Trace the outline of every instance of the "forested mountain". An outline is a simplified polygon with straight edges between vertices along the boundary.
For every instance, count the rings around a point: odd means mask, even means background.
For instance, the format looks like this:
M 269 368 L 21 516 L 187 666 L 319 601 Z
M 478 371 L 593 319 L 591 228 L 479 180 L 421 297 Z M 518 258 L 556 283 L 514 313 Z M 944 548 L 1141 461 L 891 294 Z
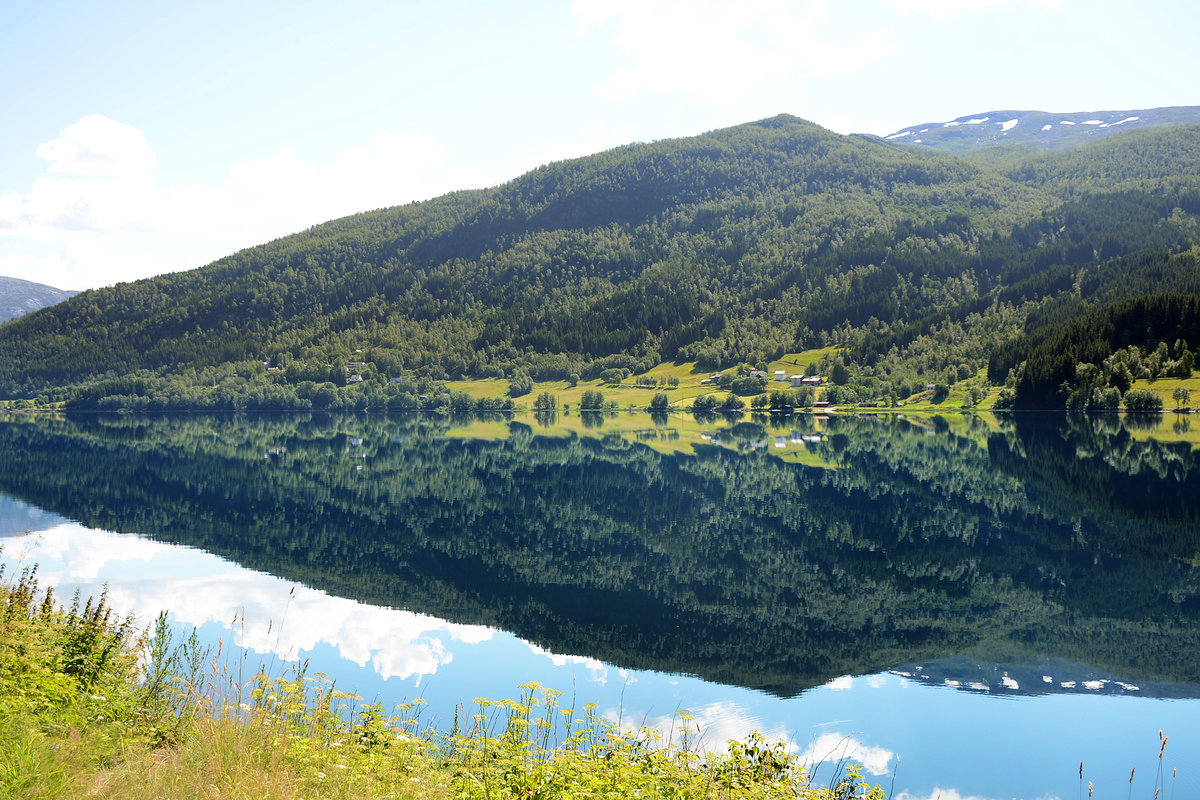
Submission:
M 0 277 L 0 322 L 64 301 L 77 293 L 11 277 Z
M 1162 291 L 1195 291 L 1195 270 L 1155 267 L 1200 244 L 1200 126 L 1134 133 L 1083 148 L 986 166 L 869 137 L 841 136 L 796 118 L 783 116 L 683 139 L 633 145 L 542 167 L 501 186 L 348 217 L 235 254 L 200 269 L 88 292 L 0 328 L 0 395 L 74 399 L 88 406 L 153 396 L 166 407 L 383 406 L 398 374 L 438 379 L 528 373 L 535 378 L 589 377 L 616 365 L 638 372 L 664 360 L 696 361 L 705 368 L 766 361 L 790 350 L 834 344 L 847 348 L 854 395 L 885 397 L 929 380 L 973 374 L 986 364 L 996 344 L 1022 334 L 1027 320 L 1050 309 L 1080 313 L 1097 304 Z M 364 376 L 362 384 L 343 386 L 348 363 Z

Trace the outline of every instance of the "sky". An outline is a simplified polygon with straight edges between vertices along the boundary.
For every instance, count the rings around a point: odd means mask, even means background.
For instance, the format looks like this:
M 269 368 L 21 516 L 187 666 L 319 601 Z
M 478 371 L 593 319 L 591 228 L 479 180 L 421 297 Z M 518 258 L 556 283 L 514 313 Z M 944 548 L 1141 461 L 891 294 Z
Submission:
M 454 190 L 497 185 L 537 166 L 630 143 L 693 135 L 782 113 L 803 117 L 840 133 L 887 134 L 910 125 L 996 110 L 1096 111 L 1200 104 L 1199 4 L 1186 0 L 754 0 L 373 1 L 213 0 L 200 4 L 115 0 L 106 2 L 0 2 L 0 270 L 0 274 L 79 291 L 203 265 L 232 252 L 353 213 L 428 199 Z

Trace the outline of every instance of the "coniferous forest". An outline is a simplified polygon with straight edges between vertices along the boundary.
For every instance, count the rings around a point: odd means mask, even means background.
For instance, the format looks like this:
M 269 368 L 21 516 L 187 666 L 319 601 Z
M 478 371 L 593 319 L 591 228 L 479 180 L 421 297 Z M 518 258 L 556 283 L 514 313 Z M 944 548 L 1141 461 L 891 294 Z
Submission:
M 684 139 L 636 144 L 540 168 L 502 185 L 340 219 L 246 250 L 194 270 L 87 292 L 0 326 L 0 396 L 89 408 L 415 408 L 434 382 L 469 377 L 591 378 L 616 367 L 638 374 L 663 361 L 695 362 L 702 370 L 768 362 L 783 353 L 830 346 L 842 348 L 848 394 L 859 400 L 904 396 L 921 386 L 986 372 L 991 384 L 1009 386 L 1003 402 L 1020 407 L 1108 407 L 1131 377 L 1189 372 L 1200 344 L 1196 322 L 1200 276 L 1200 125 L 1135 132 L 1052 154 L 1010 147 L 1000 154 L 952 156 L 869 137 L 838 135 L 797 118 L 781 116 Z M 348 367 L 363 379 L 346 385 Z

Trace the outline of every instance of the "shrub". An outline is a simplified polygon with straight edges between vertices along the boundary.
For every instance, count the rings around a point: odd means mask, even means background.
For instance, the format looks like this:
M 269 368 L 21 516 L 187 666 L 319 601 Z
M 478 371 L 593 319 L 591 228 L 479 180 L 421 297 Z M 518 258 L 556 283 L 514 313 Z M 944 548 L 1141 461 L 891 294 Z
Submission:
M 513 397 L 519 397 L 530 393 L 533 388 L 533 382 L 531 377 L 527 373 L 519 372 L 513 375 L 509 382 L 508 394 Z
M 746 396 L 759 394 L 763 391 L 766 385 L 766 380 L 758 377 L 740 377 L 732 380 L 729 387 L 732 392 L 738 395 Z
M 735 394 L 731 393 L 726 396 L 721 402 L 719 407 L 723 410 L 732 411 L 745 409 L 745 402 L 742 398 Z
M 1146 389 L 1132 389 L 1124 395 L 1124 403 L 1127 410 L 1132 411 L 1160 411 L 1163 406 L 1163 401 L 1160 395 L 1155 391 Z
M 597 390 L 585 390 L 581 396 L 580 405 L 581 410 L 598 410 L 604 407 L 604 397 L 603 393 Z

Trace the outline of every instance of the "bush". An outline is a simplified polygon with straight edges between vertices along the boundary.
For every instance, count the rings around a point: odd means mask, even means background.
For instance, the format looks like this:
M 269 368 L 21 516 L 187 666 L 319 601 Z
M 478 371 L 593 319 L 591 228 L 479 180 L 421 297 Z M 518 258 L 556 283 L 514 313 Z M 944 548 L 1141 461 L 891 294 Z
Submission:
M 729 386 L 730 391 L 738 395 L 747 396 L 760 394 L 765 389 L 767 380 L 757 377 L 740 377 L 732 380 Z
M 580 406 L 581 410 L 598 410 L 603 408 L 604 404 L 604 396 L 599 390 L 585 390 L 582 395 L 580 402 Z
M 513 375 L 509 382 L 508 394 L 513 397 L 519 397 L 530 393 L 533 388 L 533 382 L 531 377 L 527 373 L 519 372 Z
M 1132 411 L 1160 411 L 1163 407 L 1163 401 L 1160 395 L 1155 391 L 1146 389 L 1132 389 L 1124 395 L 1124 403 L 1127 410 Z
M 1121 398 L 1121 392 L 1115 387 L 1110 386 L 1102 389 L 1098 387 L 1094 389 L 1088 404 L 1088 409 L 1093 410 L 1117 410 L 1120 404 Z
M 610 368 L 602 371 L 599 377 L 603 383 L 611 385 L 619 385 L 626 375 L 626 370 L 618 368 Z
M 654 395 L 648 407 L 653 410 L 666 410 L 669 406 L 669 397 L 664 393 L 659 392 Z
M 736 394 L 730 393 L 722 400 L 719 407 L 723 410 L 732 411 L 745 409 L 745 401 Z

